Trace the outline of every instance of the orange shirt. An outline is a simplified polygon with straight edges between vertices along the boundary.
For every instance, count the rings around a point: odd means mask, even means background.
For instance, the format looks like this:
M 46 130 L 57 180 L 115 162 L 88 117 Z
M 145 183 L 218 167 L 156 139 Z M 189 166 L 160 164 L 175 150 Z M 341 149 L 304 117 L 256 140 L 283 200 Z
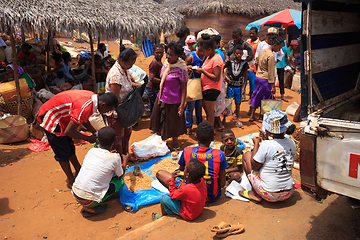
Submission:
M 258 46 L 260 43 L 261 42 L 259 38 L 256 41 L 252 42 L 251 39 L 248 39 L 247 42 L 251 45 L 254 50 L 254 58 L 255 58 L 255 54 Z M 249 63 L 249 67 L 254 69 L 252 71 L 252 72 L 256 72 L 255 62 L 254 61 L 255 59 L 254 59 L 250 62 Z
M 213 68 L 217 67 L 217 66 L 221 67 L 221 73 L 220 80 L 217 82 L 212 80 L 205 76 L 205 74 L 201 74 L 201 78 L 202 90 L 203 91 L 210 89 L 216 89 L 220 91 L 222 90 L 222 75 L 224 63 L 221 57 L 218 53 L 214 53 L 216 54 L 211 58 L 206 58 L 205 62 L 203 64 L 202 68 L 209 73 L 213 74 Z

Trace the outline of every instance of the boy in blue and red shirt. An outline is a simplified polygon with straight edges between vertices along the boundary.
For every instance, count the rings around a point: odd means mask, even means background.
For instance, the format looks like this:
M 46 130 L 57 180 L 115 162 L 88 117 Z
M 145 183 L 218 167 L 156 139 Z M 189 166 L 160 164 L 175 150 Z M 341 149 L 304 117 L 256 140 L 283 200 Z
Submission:
M 198 141 L 198 147 L 186 147 L 183 152 L 178 163 L 180 164 L 179 170 L 183 171 L 185 168 L 185 166 L 190 160 L 195 159 L 201 161 L 205 166 L 205 172 L 204 179 L 206 183 L 207 187 L 207 197 L 206 201 L 209 203 L 213 202 L 219 198 L 221 194 L 221 188 L 225 186 L 226 179 L 225 172 L 225 168 L 227 167 L 227 163 L 223 152 L 217 149 L 213 149 L 209 147 L 211 142 L 214 140 L 214 129 L 211 123 L 207 121 L 205 121 L 198 125 L 196 132 L 196 137 Z M 164 171 L 159 171 L 156 175 L 157 179 L 165 186 L 168 187 L 167 180 L 171 177 L 171 173 Z

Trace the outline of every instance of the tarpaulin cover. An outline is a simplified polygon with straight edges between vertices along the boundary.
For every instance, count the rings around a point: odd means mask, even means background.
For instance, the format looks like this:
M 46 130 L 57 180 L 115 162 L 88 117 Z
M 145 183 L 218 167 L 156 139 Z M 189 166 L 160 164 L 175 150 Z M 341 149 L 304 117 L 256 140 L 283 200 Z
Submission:
M 142 206 L 156 203 L 160 203 L 162 197 L 167 193 L 157 190 L 153 188 L 144 190 L 132 191 L 128 190 L 126 183 L 123 188 L 119 190 L 120 200 L 121 204 L 123 205 L 126 211 L 132 212 L 136 212 L 140 206 Z M 156 178 L 155 176 L 151 176 L 153 172 L 149 170 L 153 165 L 162 160 L 166 158 L 172 156 L 169 154 L 164 156 L 151 160 L 141 164 L 135 165 L 129 168 L 126 172 L 133 171 L 135 166 L 139 166 L 143 172 L 150 176 L 155 180 Z M 126 206 L 132 207 L 132 210 L 127 209 Z

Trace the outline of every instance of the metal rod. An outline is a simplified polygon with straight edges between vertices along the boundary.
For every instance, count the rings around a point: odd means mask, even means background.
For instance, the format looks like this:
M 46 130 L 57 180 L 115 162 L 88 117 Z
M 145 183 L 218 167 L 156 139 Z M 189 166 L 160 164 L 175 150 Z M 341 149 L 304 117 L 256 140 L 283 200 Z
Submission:
M 309 104 L 308 113 L 310 114 L 314 111 L 313 104 L 313 99 L 312 95 L 313 87 L 312 80 L 312 76 L 311 51 L 311 25 L 310 21 L 311 7 L 311 3 L 310 1 L 307 5 L 307 36 L 308 44 L 307 48 L 308 52 L 308 93 L 308 100 Z

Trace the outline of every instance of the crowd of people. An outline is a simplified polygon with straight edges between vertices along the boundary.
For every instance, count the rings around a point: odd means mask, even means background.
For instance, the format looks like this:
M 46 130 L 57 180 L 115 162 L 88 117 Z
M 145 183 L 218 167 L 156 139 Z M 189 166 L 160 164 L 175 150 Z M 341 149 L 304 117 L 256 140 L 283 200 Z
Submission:
M 297 68 L 293 60 L 293 53 L 298 44 L 297 39 L 288 43 L 282 29 L 268 28 L 266 40 L 260 41 L 257 28 L 250 28 L 250 39 L 244 41 L 241 28 L 234 28 L 232 34 L 233 39 L 227 45 L 226 49 L 219 33 L 213 29 L 200 30 L 191 35 L 189 28 L 183 27 L 178 33 L 179 40 L 166 44 L 155 44 L 153 48 L 154 57 L 149 66 L 148 73 L 135 65 L 138 56 L 134 50 L 121 45 L 119 55 L 116 60 L 108 54 L 105 44 L 99 43 L 95 57 L 96 84 L 103 83 L 104 94 L 99 95 L 92 92 L 94 80 L 89 74 L 93 70 L 86 63 L 88 57 L 79 55 L 75 67 L 71 68 L 71 57 L 69 53 L 53 52 L 54 65 L 48 83 L 60 89 L 57 94 L 41 106 L 38 115 L 38 120 L 45 133 L 59 163 L 67 177 L 67 184 L 75 198 L 83 207 L 81 213 L 85 218 L 104 212 L 107 204 L 101 204 L 121 189 L 124 184 L 122 177 L 129 159 L 129 142 L 133 127 L 124 127 L 115 110 L 135 88 L 139 90 L 141 97 L 145 93 L 149 101 L 150 115 L 150 129 L 165 141 L 171 137 L 172 151 L 180 151 L 178 137 L 184 134 L 193 134 L 193 113 L 195 108 L 196 136 L 198 146 L 184 148 L 179 161 L 179 169 L 172 173 L 161 170 L 155 175 L 161 183 L 169 189 L 170 195 L 163 197 L 161 204 L 161 214 L 155 213 L 151 214 L 153 221 L 167 214 L 176 214 L 187 220 L 192 220 L 201 214 L 206 202 L 211 203 L 218 199 L 227 181 L 239 181 L 245 173 L 252 186 L 252 190 L 239 191 L 239 195 L 259 203 L 262 199 L 272 202 L 287 200 L 295 190 L 291 172 L 295 154 L 295 143 L 284 135 L 293 133 L 295 127 L 287 118 L 286 113 L 275 109 L 264 115 L 260 137 L 254 138 L 254 150 L 245 153 L 237 146 L 234 132 L 225 128 L 225 116 L 230 113 L 238 128 L 244 127 L 240 120 L 240 103 L 247 100 L 245 91 L 248 81 L 250 86 L 250 98 L 249 121 L 255 121 L 255 110 L 260 107 L 261 100 L 274 98 L 276 93 L 275 79 L 278 75 L 281 99 L 287 101 L 284 95 L 285 88 L 290 86 L 291 78 Z M 90 150 L 84 160 L 82 168 L 76 156 L 73 138 L 100 143 L 100 148 Z M 20 74 L 24 74 L 21 67 L 31 64 L 36 64 L 37 59 L 28 46 L 23 44 L 19 59 Z M 94 113 L 103 114 L 108 126 L 96 131 L 88 120 Z M 221 131 L 222 146 L 218 149 L 209 147 L 214 138 L 215 131 Z M 226 112 L 225 98 L 234 99 L 235 104 L 234 111 Z M 198 99 L 188 99 L 188 91 L 197 91 Z M 86 135 L 77 130 L 80 124 L 92 134 Z M 188 80 L 198 82 L 197 88 L 189 89 Z M 7 65 L 8 74 L 12 76 L 13 65 Z M 289 79 L 284 80 L 284 71 L 289 71 Z M 201 115 L 204 108 L 206 120 Z M 71 164 L 75 170 L 75 176 L 72 172 Z M 166 60 L 162 61 L 165 52 Z M 33 82 L 29 78 L 28 85 Z

